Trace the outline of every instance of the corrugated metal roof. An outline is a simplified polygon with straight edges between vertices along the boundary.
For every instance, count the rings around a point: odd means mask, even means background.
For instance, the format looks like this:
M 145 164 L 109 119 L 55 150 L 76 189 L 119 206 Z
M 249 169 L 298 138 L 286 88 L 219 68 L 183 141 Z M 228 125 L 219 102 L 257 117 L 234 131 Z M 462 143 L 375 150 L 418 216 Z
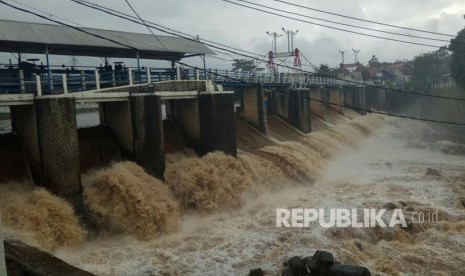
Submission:
M 90 35 L 66 26 L 35 23 L 0 20 L 0 52 L 45 53 L 45 46 L 47 46 L 50 54 L 67 55 L 122 57 L 135 58 L 138 51 L 140 58 L 153 59 L 165 59 L 169 60 L 182 58 L 186 54 L 200 55 L 207 54 L 214 54 L 214 52 L 200 42 L 193 41 L 178 37 L 164 36 L 137 33 L 87 28 L 80 28 L 87 32 L 117 41 L 124 45 L 120 45 L 110 41 Z M 130 47 L 122 46 L 126 45 Z

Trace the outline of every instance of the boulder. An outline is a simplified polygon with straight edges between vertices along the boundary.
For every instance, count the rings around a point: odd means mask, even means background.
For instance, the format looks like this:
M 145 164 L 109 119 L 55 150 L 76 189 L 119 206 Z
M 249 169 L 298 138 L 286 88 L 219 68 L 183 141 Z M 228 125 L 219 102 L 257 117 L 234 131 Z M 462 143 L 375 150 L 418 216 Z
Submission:
M 427 170 L 426 175 L 433 176 L 439 176 L 437 177 L 441 176 L 441 174 L 439 170 L 432 168 L 427 168 Z
M 334 264 L 330 267 L 328 274 L 326 275 L 331 276 L 371 276 L 371 275 L 370 271 L 366 268 L 361 266 L 352 265 Z
M 385 203 L 382 207 L 383 209 L 392 210 L 396 209 L 397 207 L 397 205 L 396 204 L 392 202 L 387 202 L 389 203 Z
M 264 276 L 265 274 L 261 268 L 257 268 L 252 270 L 251 270 L 249 274 L 249 276 Z

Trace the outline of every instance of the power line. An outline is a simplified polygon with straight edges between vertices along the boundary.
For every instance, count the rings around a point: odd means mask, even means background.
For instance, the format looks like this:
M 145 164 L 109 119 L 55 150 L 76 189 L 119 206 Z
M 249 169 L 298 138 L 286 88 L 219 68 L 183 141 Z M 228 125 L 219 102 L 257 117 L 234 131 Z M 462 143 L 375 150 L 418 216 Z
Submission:
M 5 3 L 4 1 L 0 0 L 0 3 L 11 7 L 18 10 L 35 15 L 41 18 L 72 28 L 77 30 L 100 38 L 105 40 L 112 41 L 112 40 L 107 38 L 96 35 L 85 31 L 77 27 L 72 26 L 62 22 L 50 19 L 36 13 Z M 359 108 L 361 109 L 356 108 L 359 110 L 387 115 L 396 117 L 405 118 L 424 121 L 431 122 L 447 124 L 460 125 L 465 125 L 465 124 L 461 123 L 434 120 L 430 119 L 426 119 L 401 115 L 393 114 L 382 112 L 375 112 L 368 110 Z M 178 63 L 187 67 L 199 69 L 198 67 L 195 67 L 178 61 Z M 339 105 L 341 106 L 354 109 L 354 107 L 343 105 Z M 317 99 L 313 99 L 314 101 L 326 102 Z M 230 79 L 235 79 L 227 76 L 226 77 Z M 222 76 L 217 73 L 213 74 Z M 122 43 L 121 45 L 128 47 Z M 239 80 L 241 83 L 245 81 Z M 425 96 L 427 94 L 419 94 Z M 312 98 L 306 98 L 312 100 Z M 332 105 L 338 105 L 337 103 Z M 328 103 L 331 104 L 333 103 Z
M 191 38 L 198 42 L 197 39 L 203 41 L 239 51 L 250 54 L 256 56 L 262 56 L 262 55 L 234 47 L 209 40 L 176 30 L 161 25 L 147 20 L 142 20 L 146 23 L 153 25 L 152 27 L 156 29 L 154 26 L 168 30 L 168 31 L 176 33 L 174 35 L 182 37 L 183 36 L 186 36 Z M 123 19 L 131 21 L 137 24 L 141 23 L 129 19 L 138 19 L 135 17 L 127 14 L 113 9 L 84 0 L 69 0 L 83 6 L 85 6 L 94 9 L 99 10 L 108 14 L 119 17 Z M 162 31 L 168 33 L 170 32 Z M 179 35 L 180 33 L 182 36 Z
M 436 41 L 446 42 L 450 42 L 449 40 L 443 39 L 434 38 L 421 36 L 405 34 L 394 32 L 377 29 L 366 27 L 339 22 L 321 18 L 315 17 L 310 16 L 299 13 L 289 11 L 260 4 L 244 0 L 235 0 L 241 2 L 242 2 L 261 7 L 268 9 L 285 13 L 294 15 L 311 19 L 317 20 L 334 24 L 366 30 L 378 32 L 395 35 L 413 38 Z
M 282 65 L 277 65 L 285 68 L 292 69 L 299 72 L 306 73 L 313 75 L 342 81 L 346 83 L 350 83 L 359 85 L 363 85 L 368 87 L 381 88 L 385 91 L 390 91 L 397 92 L 405 94 L 410 94 L 422 96 L 427 97 L 461 101 L 465 101 L 465 99 L 463 98 L 448 97 L 436 95 L 428 94 L 424 94 L 416 92 L 410 91 L 404 91 L 375 85 L 367 84 L 355 81 L 345 80 L 308 71 L 303 70 L 298 68 L 294 68 L 290 66 Z M 84 31 L 77 27 L 71 26 L 56 20 L 53 20 L 37 14 L 14 6 L 6 3 L 2 0 L 0 2 L 6 5 L 23 11 L 54 22 L 66 26 L 70 27 L 89 34 L 109 41 L 113 41 L 113 40 L 100 36 Z M 216 46 L 211 44 L 205 43 L 205 45 L 235 54 L 262 62 L 267 62 L 256 57 L 236 52 L 235 51 Z M 143 24 L 136 20 L 132 19 L 110 12 L 104 8 L 90 7 L 104 12 L 127 20 L 139 24 Z M 165 30 L 159 27 L 150 26 L 159 31 L 181 37 L 187 40 L 198 42 L 197 40 L 174 33 L 170 31 Z M 128 47 L 129 46 L 119 43 L 118 44 Z M 75 0 L 70 0 L 74 2 L 80 2 Z M 132 49 L 136 49 L 131 47 Z
M 163 43 L 153 32 L 147 25 L 132 6 L 128 0 L 125 0 L 125 1 L 130 8 L 134 13 L 140 20 L 142 23 L 149 31 L 152 35 L 162 46 L 165 50 L 166 51 L 168 51 L 164 44 Z
M 9 0 L 20 5 L 27 7 L 31 9 L 48 15 L 48 16 L 57 18 L 70 23 L 74 24 L 78 26 L 85 27 L 85 26 L 81 24 L 70 20 L 56 15 L 50 13 L 39 9 L 21 2 L 14 0 Z
M 364 85 L 368 87 L 381 88 L 385 91 L 390 91 L 407 94 L 410 94 L 427 97 L 445 99 L 452 100 L 465 101 L 464 98 L 449 97 L 437 95 L 430 94 L 426 94 L 410 91 L 404 91 L 397 89 L 388 88 L 384 87 L 355 81 L 347 80 L 342 79 L 311 72 L 289 66 L 281 65 L 277 65 L 285 68 L 292 69 L 299 72 L 312 74 L 316 76 L 325 77 L 333 79 L 342 81 L 346 83 L 354 84 L 359 85 Z M 139 24 L 142 24 L 136 20 L 123 16 L 124 13 L 117 14 L 102 6 L 98 7 L 88 5 L 81 3 L 82 1 L 87 2 L 84 0 L 69 0 L 75 2 L 88 7 L 99 10 L 108 14 Z M 181 37 L 185 39 L 198 42 L 197 40 L 179 34 L 180 32 L 171 29 L 170 31 L 165 30 L 166 28 L 158 24 L 152 24 L 155 26 L 149 26 L 162 32 Z M 211 43 L 204 43 L 204 44 L 213 48 L 218 49 L 262 62 L 267 62 L 257 57 L 239 53 L 234 50 L 225 49 L 225 48 L 216 46 Z M 146 24 L 151 22 L 145 20 Z M 257 56 L 261 56 L 259 54 L 253 53 Z
M 440 46 L 434 45 L 421 43 L 402 40 L 398 39 L 382 37 L 382 36 L 373 35 L 359 32 L 345 29 L 326 25 L 305 20 L 284 15 L 268 11 L 253 7 L 228 0 L 221 0 L 227 2 L 231 4 L 243 7 L 254 10 L 273 15 L 293 20 L 322 27 L 336 30 L 355 34 L 374 38 L 386 40 L 403 43 L 421 46 L 436 48 L 441 48 L 444 46 Z M 243 0 L 236 0 L 241 1 Z
M 302 98 L 332 105 L 351 109 L 361 111 L 372 113 L 379 114 L 387 116 L 420 121 L 452 125 L 465 126 L 465 123 L 454 122 L 448 121 L 444 121 L 432 119 L 416 117 L 405 115 L 397 114 L 386 112 L 374 110 L 368 110 L 370 109 L 356 107 L 343 104 L 332 103 L 328 101 L 323 100 L 310 97 L 303 97 L 299 96 Z M 241 83 L 257 85 L 256 83 L 249 82 L 239 79 L 232 77 L 219 74 L 215 72 L 211 72 L 212 74 L 228 79 L 240 82 Z M 179 61 L 176 63 L 190 68 L 199 70 L 199 68 L 195 66 L 189 65 L 185 63 Z M 292 97 L 300 97 L 297 95 L 295 95 L 288 92 L 280 91 L 275 90 L 275 92 L 288 95 Z
M 413 28 L 405 27 L 397 25 L 389 24 L 381 22 L 370 20 L 363 19 L 349 16 L 332 12 L 322 10 L 292 3 L 287 1 L 279 0 L 268 0 L 271 1 L 278 2 L 297 7 L 305 9 L 319 12 L 336 16 L 350 19 L 364 22 L 376 24 L 384 26 L 392 27 L 402 29 L 413 31 L 438 35 L 452 37 L 456 37 L 456 35 L 455 35 L 444 33 L 429 31 Z

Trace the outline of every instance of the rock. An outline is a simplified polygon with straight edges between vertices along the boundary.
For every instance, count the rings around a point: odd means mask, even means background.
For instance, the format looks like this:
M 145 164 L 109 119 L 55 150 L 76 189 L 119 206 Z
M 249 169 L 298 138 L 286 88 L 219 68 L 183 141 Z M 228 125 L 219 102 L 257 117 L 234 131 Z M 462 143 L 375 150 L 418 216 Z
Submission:
M 287 262 L 288 264 L 288 266 L 291 270 L 294 276 L 295 275 L 300 275 L 307 272 L 306 269 L 305 265 L 303 261 L 300 257 L 296 256 L 294 256 Z
M 294 276 L 294 275 L 291 268 L 290 267 L 286 267 L 282 272 L 282 274 L 280 275 L 285 276 Z
M 249 276 L 263 276 L 265 275 L 262 269 L 261 268 L 258 268 L 251 270 L 249 274 Z
M 325 251 L 317 251 L 312 258 L 316 261 L 317 266 L 317 270 L 319 273 L 319 275 L 327 275 L 328 272 L 330 267 L 335 263 L 335 260 L 333 254 L 329 252 Z
M 363 250 L 362 242 L 358 240 L 354 240 L 353 242 L 356 247 L 361 251 Z
M 427 170 L 426 175 L 433 176 L 441 176 L 441 174 L 439 170 L 432 168 L 427 168 Z
M 465 207 L 465 198 L 462 198 L 460 202 L 461 202 L 462 206 Z
M 329 271 L 328 276 L 371 276 L 371 275 L 370 271 L 366 268 L 361 266 L 351 265 L 334 264 L 330 267 Z
M 386 203 L 381 207 L 388 210 L 393 210 L 397 208 L 397 205 L 396 204 L 392 202 L 387 202 L 389 203 Z

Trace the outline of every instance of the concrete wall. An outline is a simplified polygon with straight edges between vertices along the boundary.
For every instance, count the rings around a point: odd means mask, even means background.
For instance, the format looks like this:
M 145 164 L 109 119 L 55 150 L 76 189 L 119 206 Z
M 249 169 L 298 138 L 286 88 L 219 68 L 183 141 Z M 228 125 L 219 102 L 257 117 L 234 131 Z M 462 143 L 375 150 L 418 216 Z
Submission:
M 329 108 L 341 113 L 343 112 L 344 98 L 342 87 L 336 87 L 330 86 L 332 87 L 328 87 L 328 92 L 329 100 L 328 98 L 329 104 Z
M 354 105 L 354 87 L 350 87 L 346 86 L 341 89 L 343 89 L 344 97 L 344 105 L 346 105 L 348 107 L 353 107 Z
M 76 108 L 75 98 L 61 98 L 41 98 L 35 100 L 38 136 L 39 140 L 42 170 L 41 184 L 55 193 L 65 197 L 72 196 L 81 192 L 80 173 L 79 146 L 75 108 Z
M 356 87 L 356 107 L 359 109 L 357 110 L 360 114 L 365 115 L 366 113 L 367 106 L 366 103 L 366 87 Z
M 271 111 L 276 115 L 294 127 L 306 133 L 311 132 L 311 114 L 310 107 L 311 103 L 310 98 L 310 89 L 294 89 L 283 93 L 278 92 L 274 92 L 272 96 Z
M 376 87 L 367 86 L 365 89 L 366 102 L 366 106 L 368 109 L 373 108 L 377 110 L 386 111 L 386 98 L 387 92 L 386 94 L 386 89 Z
M 166 101 L 171 107 L 171 115 L 181 126 L 186 137 L 188 144 L 193 147 L 198 149 L 201 146 L 200 127 L 199 104 L 198 99 L 182 99 L 178 100 L 174 100 Z
M 165 167 L 165 162 L 163 138 L 163 129 L 161 105 L 161 97 L 154 95 L 139 95 L 133 94 L 131 97 L 131 103 L 134 146 L 134 153 L 136 162 L 146 170 L 150 174 L 159 178 L 163 178 Z
M 36 110 L 34 105 L 24 105 L 20 106 L 10 106 L 12 125 L 13 129 L 17 134 L 22 144 L 25 149 L 29 164 L 32 170 L 34 178 L 38 178 L 35 180 L 39 180 L 42 171 L 41 162 L 40 149 L 37 126 Z
M 319 87 L 311 87 L 310 90 L 310 98 L 313 99 L 317 99 L 315 100 L 311 100 L 310 104 L 310 108 L 311 112 L 312 113 L 321 118 L 324 118 L 325 114 L 326 106 L 327 105 L 323 102 L 325 99 L 324 95 L 326 92 L 325 88 Z
M 216 151 L 221 151 L 230 155 L 236 156 L 237 152 L 236 135 L 236 122 L 234 108 L 234 96 L 233 92 L 201 92 L 199 96 L 200 133 L 201 141 L 201 152 L 206 153 Z
M 242 112 L 240 115 L 241 117 L 260 131 L 265 134 L 267 133 L 266 112 L 264 105 L 264 92 L 262 87 L 246 87 L 248 88 L 243 88 L 241 92 L 242 96 Z
M 122 153 L 124 157 L 128 158 L 134 155 L 135 151 L 134 150 L 133 129 L 131 115 L 131 109 L 129 101 L 122 101 L 120 102 L 107 102 L 99 104 L 100 110 L 100 120 L 102 124 L 108 127 L 116 138 L 120 147 Z
M 161 98 L 153 94 L 136 93 L 130 97 L 130 101 L 112 102 L 100 103 L 100 117 L 101 123 L 108 127 L 115 137 L 124 157 L 135 161 L 150 174 L 159 178 L 163 177 L 165 166 L 165 162 L 163 140 L 163 133 L 161 107 Z

